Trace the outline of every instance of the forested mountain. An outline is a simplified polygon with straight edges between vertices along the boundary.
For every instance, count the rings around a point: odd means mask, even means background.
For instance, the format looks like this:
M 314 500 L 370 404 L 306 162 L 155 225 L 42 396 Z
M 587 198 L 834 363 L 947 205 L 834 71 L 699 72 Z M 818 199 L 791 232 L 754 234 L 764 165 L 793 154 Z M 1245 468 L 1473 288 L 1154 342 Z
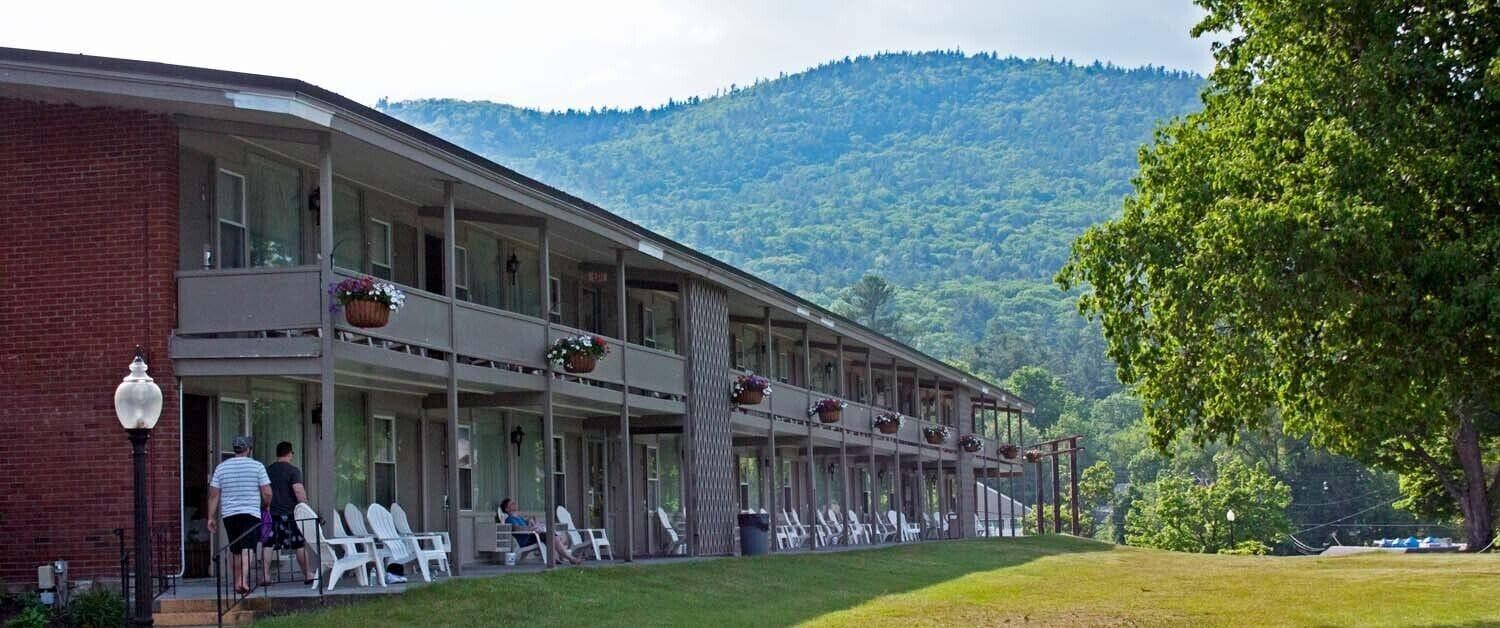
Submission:
M 1098 335 L 1075 315 L 1070 299 L 1050 284 L 1075 235 L 1117 211 L 1135 168 L 1136 153 L 1158 122 L 1197 108 L 1201 78 L 1181 72 L 931 51 L 850 58 L 747 86 L 733 86 L 714 97 L 673 101 L 657 109 L 540 111 L 487 102 L 432 100 L 379 103 L 383 110 L 530 175 L 557 185 L 671 237 L 824 303 L 834 304 L 843 289 L 870 272 L 898 286 L 897 333 L 923 349 L 1001 378 L 1022 364 L 1045 364 L 1085 396 L 1101 396 L 1115 387 Z
M 1098 328 L 1078 316 L 1073 297 L 1052 283 L 1075 235 L 1118 212 L 1137 167 L 1137 152 L 1160 122 L 1198 109 L 1203 80 L 1188 73 L 932 51 L 853 58 L 649 110 L 534 111 L 495 103 L 436 100 L 379 103 L 383 110 L 827 305 L 934 354 L 1000 381 L 1039 406 L 1025 430 L 1028 440 L 1044 435 L 1083 434 L 1085 466 L 1100 464 L 1084 475 L 1089 509 L 1102 517 L 1089 531 L 1119 539 L 1135 501 L 1179 498 L 1164 488 L 1254 465 L 1288 484 L 1291 502 L 1275 519 L 1288 531 L 1307 528 L 1314 541 L 1336 529 L 1347 538 L 1405 530 L 1416 521 L 1391 509 L 1396 480 L 1269 430 L 1242 434 L 1236 444 L 1200 448 L 1182 442 L 1170 458 L 1149 448 L 1139 402 L 1120 389 Z M 1294 552 L 1289 539 L 1268 534 L 1263 541 Z M 1024 483 L 1011 490 L 1030 504 L 1032 492 Z M 1348 528 L 1308 528 L 1331 519 Z M 1114 493 L 1115 482 L 1130 482 L 1130 491 Z

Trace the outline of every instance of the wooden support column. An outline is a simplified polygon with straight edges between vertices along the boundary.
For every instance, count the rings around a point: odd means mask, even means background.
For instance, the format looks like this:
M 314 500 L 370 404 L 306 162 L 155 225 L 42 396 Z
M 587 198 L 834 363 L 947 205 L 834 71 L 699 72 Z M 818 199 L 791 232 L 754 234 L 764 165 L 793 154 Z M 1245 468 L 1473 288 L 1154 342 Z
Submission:
M 1080 518 L 1079 497 L 1078 493 L 1079 487 L 1078 467 L 1077 456 L 1079 451 L 1078 438 L 1074 437 L 1070 441 L 1069 463 L 1070 477 L 1070 495 L 1072 534 L 1076 536 L 1080 535 Z
M 929 525 L 927 497 L 927 484 L 925 476 L 923 461 L 922 447 L 919 443 L 917 450 L 916 470 L 917 480 L 917 486 L 913 496 L 916 501 L 916 513 L 920 529 L 920 538 L 925 538 Z
M 1037 523 L 1037 534 L 1040 536 L 1046 534 L 1045 519 L 1045 510 L 1043 502 L 1044 490 L 1043 491 L 1042 460 L 1038 460 L 1034 463 L 1036 480 L 1035 508 Z
M 947 471 L 945 467 L 945 452 L 942 446 L 937 447 L 938 457 L 936 476 L 936 490 L 938 498 L 937 523 L 939 538 L 947 538 L 952 532 L 949 522 L 948 513 L 949 500 L 947 482 Z
M 897 363 L 897 359 L 893 356 L 891 360 L 890 368 L 891 376 L 889 392 L 887 398 L 887 405 L 889 409 L 899 414 L 899 376 Z
M 462 575 L 464 562 L 468 548 L 463 545 L 464 535 L 459 532 L 462 489 L 459 485 L 458 444 L 458 393 L 456 353 L 456 254 L 455 181 L 443 181 L 444 195 L 443 228 L 444 239 L 443 262 L 444 290 L 448 303 L 448 350 L 445 357 L 447 406 L 446 413 L 447 483 L 449 496 L 446 505 L 447 526 L 453 545 L 450 561 L 455 576 Z
M 810 508 L 805 515 L 809 518 L 802 523 L 810 527 L 816 526 L 816 512 L 818 508 L 817 493 L 817 481 L 818 471 L 816 465 L 813 438 L 814 429 L 812 416 L 808 416 L 806 425 L 807 429 L 806 464 L 809 490 L 807 500 Z M 804 407 L 811 407 L 813 397 L 811 393 L 811 374 L 810 341 L 808 329 L 804 328 L 802 339 L 803 372 L 807 391 Z M 814 545 L 817 545 L 817 538 L 814 534 Z
M 895 524 L 898 530 L 895 540 L 898 542 L 903 541 L 899 515 L 904 513 L 905 509 L 903 504 L 902 479 L 903 470 L 901 466 L 900 453 L 901 443 L 898 437 L 894 442 L 894 448 L 892 469 L 893 477 L 893 487 L 891 509 L 899 513 Z
M 771 528 L 772 542 L 768 545 L 771 551 L 778 551 L 774 540 L 777 529 L 778 501 L 781 485 L 775 437 L 776 421 L 774 413 L 768 407 L 767 458 L 770 469 L 769 478 L 765 483 L 769 486 L 767 501 Z M 776 381 L 773 344 L 774 346 L 771 307 L 763 307 L 765 341 L 764 346 L 766 377 L 768 381 Z
M 548 531 L 556 531 L 556 511 L 561 497 L 555 490 L 554 473 L 558 453 L 555 449 L 554 436 L 555 432 L 553 398 L 556 365 L 549 360 L 544 373 L 544 392 L 542 401 L 544 453 L 544 512 L 539 520 L 547 522 Z M 548 225 L 545 220 L 539 228 L 538 243 L 539 302 L 545 331 L 544 338 L 549 348 L 553 340 L 553 325 L 551 321 L 550 258 L 550 241 Z M 546 569 L 552 569 L 554 561 L 549 560 Z M 687 538 L 693 538 L 694 530 L 689 530 Z M 692 551 L 696 552 L 696 544 L 690 544 Z M 692 469 L 684 469 L 685 478 Z
M 624 561 L 633 561 L 635 538 L 634 487 L 632 457 L 633 450 L 630 425 L 630 370 L 627 362 L 628 348 L 627 318 L 628 312 L 625 249 L 616 249 L 616 267 L 617 315 L 621 333 L 619 339 L 621 343 L 620 360 L 622 390 L 619 423 L 621 446 L 621 467 L 625 480 L 623 484 L 625 548 Z
M 842 336 L 836 336 L 836 350 L 837 360 L 835 374 L 837 381 L 834 391 L 841 399 L 848 399 L 846 371 L 845 373 L 845 361 L 844 340 Z
M 1059 456 L 1059 443 L 1055 442 L 1051 444 L 1052 489 L 1053 507 L 1053 519 L 1054 533 L 1061 533 L 1062 529 L 1060 491 Z
M 321 300 L 320 315 L 319 359 L 320 375 L 319 383 L 320 415 L 312 417 L 318 426 L 318 458 L 314 504 L 320 517 L 330 517 L 337 509 L 335 490 L 336 476 L 335 417 L 336 384 L 332 297 L 326 289 L 318 291 Z M 319 133 L 319 265 L 320 285 L 325 287 L 334 284 L 333 260 L 334 236 L 333 191 L 334 187 L 332 145 L 331 133 Z
M 847 514 L 852 509 L 851 502 L 851 491 L 849 465 L 847 453 L 847 441 L 848 431 L 846 426 L 840 426 L 839 460 L 840 472 L 842 477 L 841 494 L 841 502 L 838 514 L 840 519 L 846 521 L 843 527 L 845 534 L 844 541 L 846 545 L 852 544 L 852 527 L 848 525 Z

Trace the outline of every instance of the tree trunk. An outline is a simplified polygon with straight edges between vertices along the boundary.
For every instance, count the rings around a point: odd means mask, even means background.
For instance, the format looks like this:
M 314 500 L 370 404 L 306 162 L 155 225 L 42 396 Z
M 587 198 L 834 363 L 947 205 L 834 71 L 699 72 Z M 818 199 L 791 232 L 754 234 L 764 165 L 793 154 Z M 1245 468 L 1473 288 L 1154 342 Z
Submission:
M 1461 409 L 1456 412 L 1458 416 L 1458 427 L 1454 444 L 1455 452 L 1463 474 L 1463 483 L 1457 496 L 1464 521 L 1464 529 L 1468 550 L 1475 551 L 1484 548 L 1494 540 L 1494 520 L 1483 462 L 1483 454 L 1477 429 L 1469 413 Z

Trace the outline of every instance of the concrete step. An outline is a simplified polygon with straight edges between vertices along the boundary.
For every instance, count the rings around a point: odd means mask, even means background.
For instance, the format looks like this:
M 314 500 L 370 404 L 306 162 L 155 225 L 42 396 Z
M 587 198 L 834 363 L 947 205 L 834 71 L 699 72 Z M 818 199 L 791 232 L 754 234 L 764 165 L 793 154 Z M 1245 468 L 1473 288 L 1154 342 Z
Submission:
M 204 612 L 217 611 L 216 599 L 211 598 L 205 599 L 163 599 L 157 601 L 157 613 L 194 612 Z M 236 610 L 265 611 L 270 609 L 270 599 L 265 597 L 250 597 L 240 602 Z M 225 600 L 226 606 L 233 603 L 229 600 Z
M 197 626 L 216 626 L 218 619 L 217 613 L 212 610 L 207 611 L 198 611 L 159 613 L 154 615 L 154 625 L 159 626 L 188 627 Z M 247 626 L 252 624 L 257 614 L 256 611 L 240 610 L 228 612 L 224 617 L 223 626 Z

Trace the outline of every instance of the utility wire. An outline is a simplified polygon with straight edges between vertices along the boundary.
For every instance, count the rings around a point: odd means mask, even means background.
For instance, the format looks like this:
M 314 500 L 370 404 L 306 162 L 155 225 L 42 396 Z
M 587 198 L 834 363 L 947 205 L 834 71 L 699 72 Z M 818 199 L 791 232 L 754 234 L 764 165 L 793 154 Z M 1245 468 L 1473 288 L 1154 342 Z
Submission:
M 1291 534 L 1300 534 L 1335 524 L 1376 509 L 1388 506 L 1394 503 L 1395 499 L 1389 500 L 1391 501 L 1378 503 L 1370 507 L 1328 522 L 1310 527 L 1297 531 Z

